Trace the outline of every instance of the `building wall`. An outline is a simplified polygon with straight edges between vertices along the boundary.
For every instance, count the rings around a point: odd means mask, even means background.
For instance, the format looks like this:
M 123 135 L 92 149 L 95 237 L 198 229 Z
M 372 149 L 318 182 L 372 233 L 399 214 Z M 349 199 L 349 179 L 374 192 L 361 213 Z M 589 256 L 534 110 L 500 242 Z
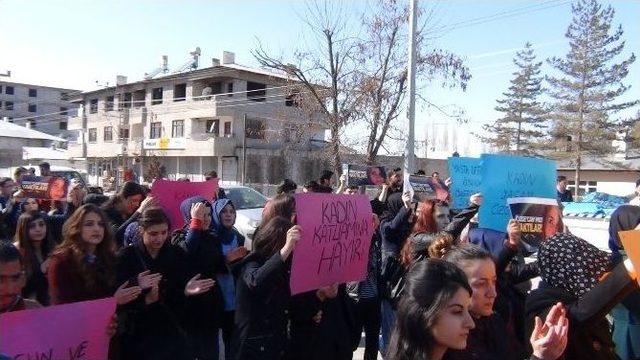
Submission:
M 594 182 L 596 183 L 596 191 L 614 195 L 625 196 L 633 193 L 635 189 L 635 183 L 640 177 L 639 171 L 635 171 L 591 170 L 581 170 L 580 175 L 581 181 Z M 563 175 L 567 177 L 570 182 L 575 178 L 575 172 L 571 170 L 559 170 L 557 175 Z
M 0 81 L 0 87 L 2 88 L 0 92 L 0 118 L 7 117 L 14 120 L 15 124 L 25 125 L 29 120 L 17 120 L 23 118 L 35 117 L 31 124 L 32 128 L 49 134 L 67 136 L 69 132 L 61 128 L 60 123 L 66 123 L 68 116 L 77 113 L 77 105 L 63 99 L 63 94 L 69 94 L 77 90 L 57 88 L 42 86 Z M 7 94 L 6 87 L 11 85 L 14 89 L 14 94 Z M 36 89 L 36 97 L 29 97 L 29 89 Z M 60 113 L 62 107 L 68 108 L 68 115 L 52 113 Z M 7 102 L 13 102 L 13 110 L 7 110 Z M 35 112 L 29 112 L 29 105 L 35 105 Z M 50 115 L 42 116 L 49 113 Z

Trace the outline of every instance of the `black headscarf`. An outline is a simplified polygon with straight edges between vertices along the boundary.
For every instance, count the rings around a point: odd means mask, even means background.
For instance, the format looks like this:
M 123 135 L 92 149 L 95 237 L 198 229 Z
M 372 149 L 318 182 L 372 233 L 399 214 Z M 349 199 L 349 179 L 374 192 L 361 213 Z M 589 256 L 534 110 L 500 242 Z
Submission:
M 541 243 L 538 255 L 540 274 L 544 282 L 552 287 L 561 288 L 579 298 L 595 286 L 606 272 L 610 271 L 612 267 L 609 255 L 582 239 L 570 234 L 558 233 Z
M 623 246 L 619 238 L 618 233 L 620 231 L 624 231 L 633 230 L 640 222 L 640 207 L 632 205 L 623 205 L 619 207 L 612 213 L 609 226 L 609 235 L 610 235 L 608 244 L 614 255 L 618 255 Z

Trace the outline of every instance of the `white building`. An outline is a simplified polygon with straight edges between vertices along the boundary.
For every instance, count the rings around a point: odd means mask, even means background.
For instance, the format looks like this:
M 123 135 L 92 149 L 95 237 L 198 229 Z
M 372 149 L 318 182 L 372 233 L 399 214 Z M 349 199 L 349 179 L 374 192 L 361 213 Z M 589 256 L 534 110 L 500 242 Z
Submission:
M 223 181 L 243 181 L 250 183 L 276 183 L 286 177 L 302 182 L 319 173 L 322 162 L 316 156 L 324 141 L 325 128 L 297 107 L 291 96 L 292 82 L 280 75 L 235 64 L 233 53 L 225 52 L 223 63 L 213 58 L 211 67 L 129 83 L 121 76 L 116 86 L 82 93 L 73 98 L 72 102 L 81 106 L 78 116 L 69 119 L 69 129 L 78 130 L 78 139 L 68 146 L 73 157 L 87 159 L 90 182 L 97 183 L 104 170 L 113 170 L 131 167 L 142 177 L 147 171 L 153 157 L 161 162 L 169 179 L 187 177 L 193 180 L 201 180 L 203 173 L 215 169 Z M 304 135 L 300 136 L 299 129 L 304 130 Z
M 9 78 L 0 77 L 0 119 L 6 118 L 11 122 L 53 135 L 65 138 L 71 133 L 67 129 L 67 116 L 76 112 L 77 105 L 69 103 L 69 96 L 79 90 L 60 88 L 8 81 Z

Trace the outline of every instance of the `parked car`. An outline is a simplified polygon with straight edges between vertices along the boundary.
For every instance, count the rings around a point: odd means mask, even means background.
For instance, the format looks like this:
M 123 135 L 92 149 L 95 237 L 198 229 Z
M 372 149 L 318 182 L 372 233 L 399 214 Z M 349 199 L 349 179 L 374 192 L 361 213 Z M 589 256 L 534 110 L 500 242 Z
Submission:
M 253 236 L 260 223 L 262 217 L 262 213 L 268 198 L 259 192 L 251 188 L 243 186 L 231 186 L 224 188 L 225 195 L 232 201 L 236 209 L 236 220 L 235 227 L 245 238 L 245 245 L 249 251 L 252 247 Z

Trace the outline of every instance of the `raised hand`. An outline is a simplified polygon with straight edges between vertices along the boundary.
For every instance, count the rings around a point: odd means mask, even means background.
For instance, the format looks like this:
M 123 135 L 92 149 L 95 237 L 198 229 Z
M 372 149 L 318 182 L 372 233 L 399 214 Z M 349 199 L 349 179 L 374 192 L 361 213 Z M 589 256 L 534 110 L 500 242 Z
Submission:
M 280 251 L 281 257 L 284 262 L 290 255 L 301 237 L 301 230 L 300 226 L 296 225 L 292 227 L 287 231 L 286 242 L 284 246 Z
M 544 322 L 538 317 L 535 318 L 535 326 L 532 334 L 530 340 L 533 349 L 533 353 L 538 359 L 545 360 L 556 360 L 563 354 L 566 348 L 568 337 L 569 323 L 566 315 L 566 311 L 561 303 L 556 303 L 549 312 Z
M 107 326 L 107 335 L 110 339 L 112 337 L 116 334 L 117 328 L 117 315 L 114 313 L 111 318 L 109 323 Z
M 232 263 L 238 260 L 243 258 L 248 254 L 248 250 L 243 246 L 241 246 L 229 252 L 226 256 L 226 262 L 228 263 Z
M 157 286 L 162 278 L 162 275 L 159 273 L 152 273 L 148 270 L 143 272 L 142 272 L 137 276 L 138 284 L 139 285 L 141 289 L 146 289 L 154 287 L 152 286 Z
M 197 274 L 192 278 L 189 281 L 186 285 L 184 291 L 186 296 L 191 296 L 198 295 L 204 293 L 208 291 L 215 285 L 215 281 L 212 279 L 200 279 L 201 274 Z
M 140 295 L 142 290 L 139 286 L 135 286 L 127 287 L 129 281 L 124 282 L 116 291 L 114 295 L 117 301 L 117 305 L 123 305 L 128 303 L 136 299 Z
M 147 305 L 158 301 L 159 299 L 159 285 L 155 284 L 157 285 L 152 286 L 150 291 L 146 294 L 145 298 L 145 302 Z
M 471 195 L 469 200 L 471 204 L 478 205 L 476 206 L 481 206 L 483 201 L 483 197 L 481 193 L 478 193 Z
M 508 224 L 507 226 L 507 230 L 509 245 L 513 246 L 514 247 L 518 246 L 521 241 L 521 231 L 519 222 L 517 220 L 511 219 Z
M 208 207 L 203 203 L 193 203 L 190 212 L 192 220 L 193 219 L 204 220 L 205 213 L 208 211 Z
M 147 196 L 141 203 L 137 211 L 137 212 L 141 213 L 145 210 L 149 208 L 153 207 L 157 204 L 156 203 L 155 199 L 151 196 Z

